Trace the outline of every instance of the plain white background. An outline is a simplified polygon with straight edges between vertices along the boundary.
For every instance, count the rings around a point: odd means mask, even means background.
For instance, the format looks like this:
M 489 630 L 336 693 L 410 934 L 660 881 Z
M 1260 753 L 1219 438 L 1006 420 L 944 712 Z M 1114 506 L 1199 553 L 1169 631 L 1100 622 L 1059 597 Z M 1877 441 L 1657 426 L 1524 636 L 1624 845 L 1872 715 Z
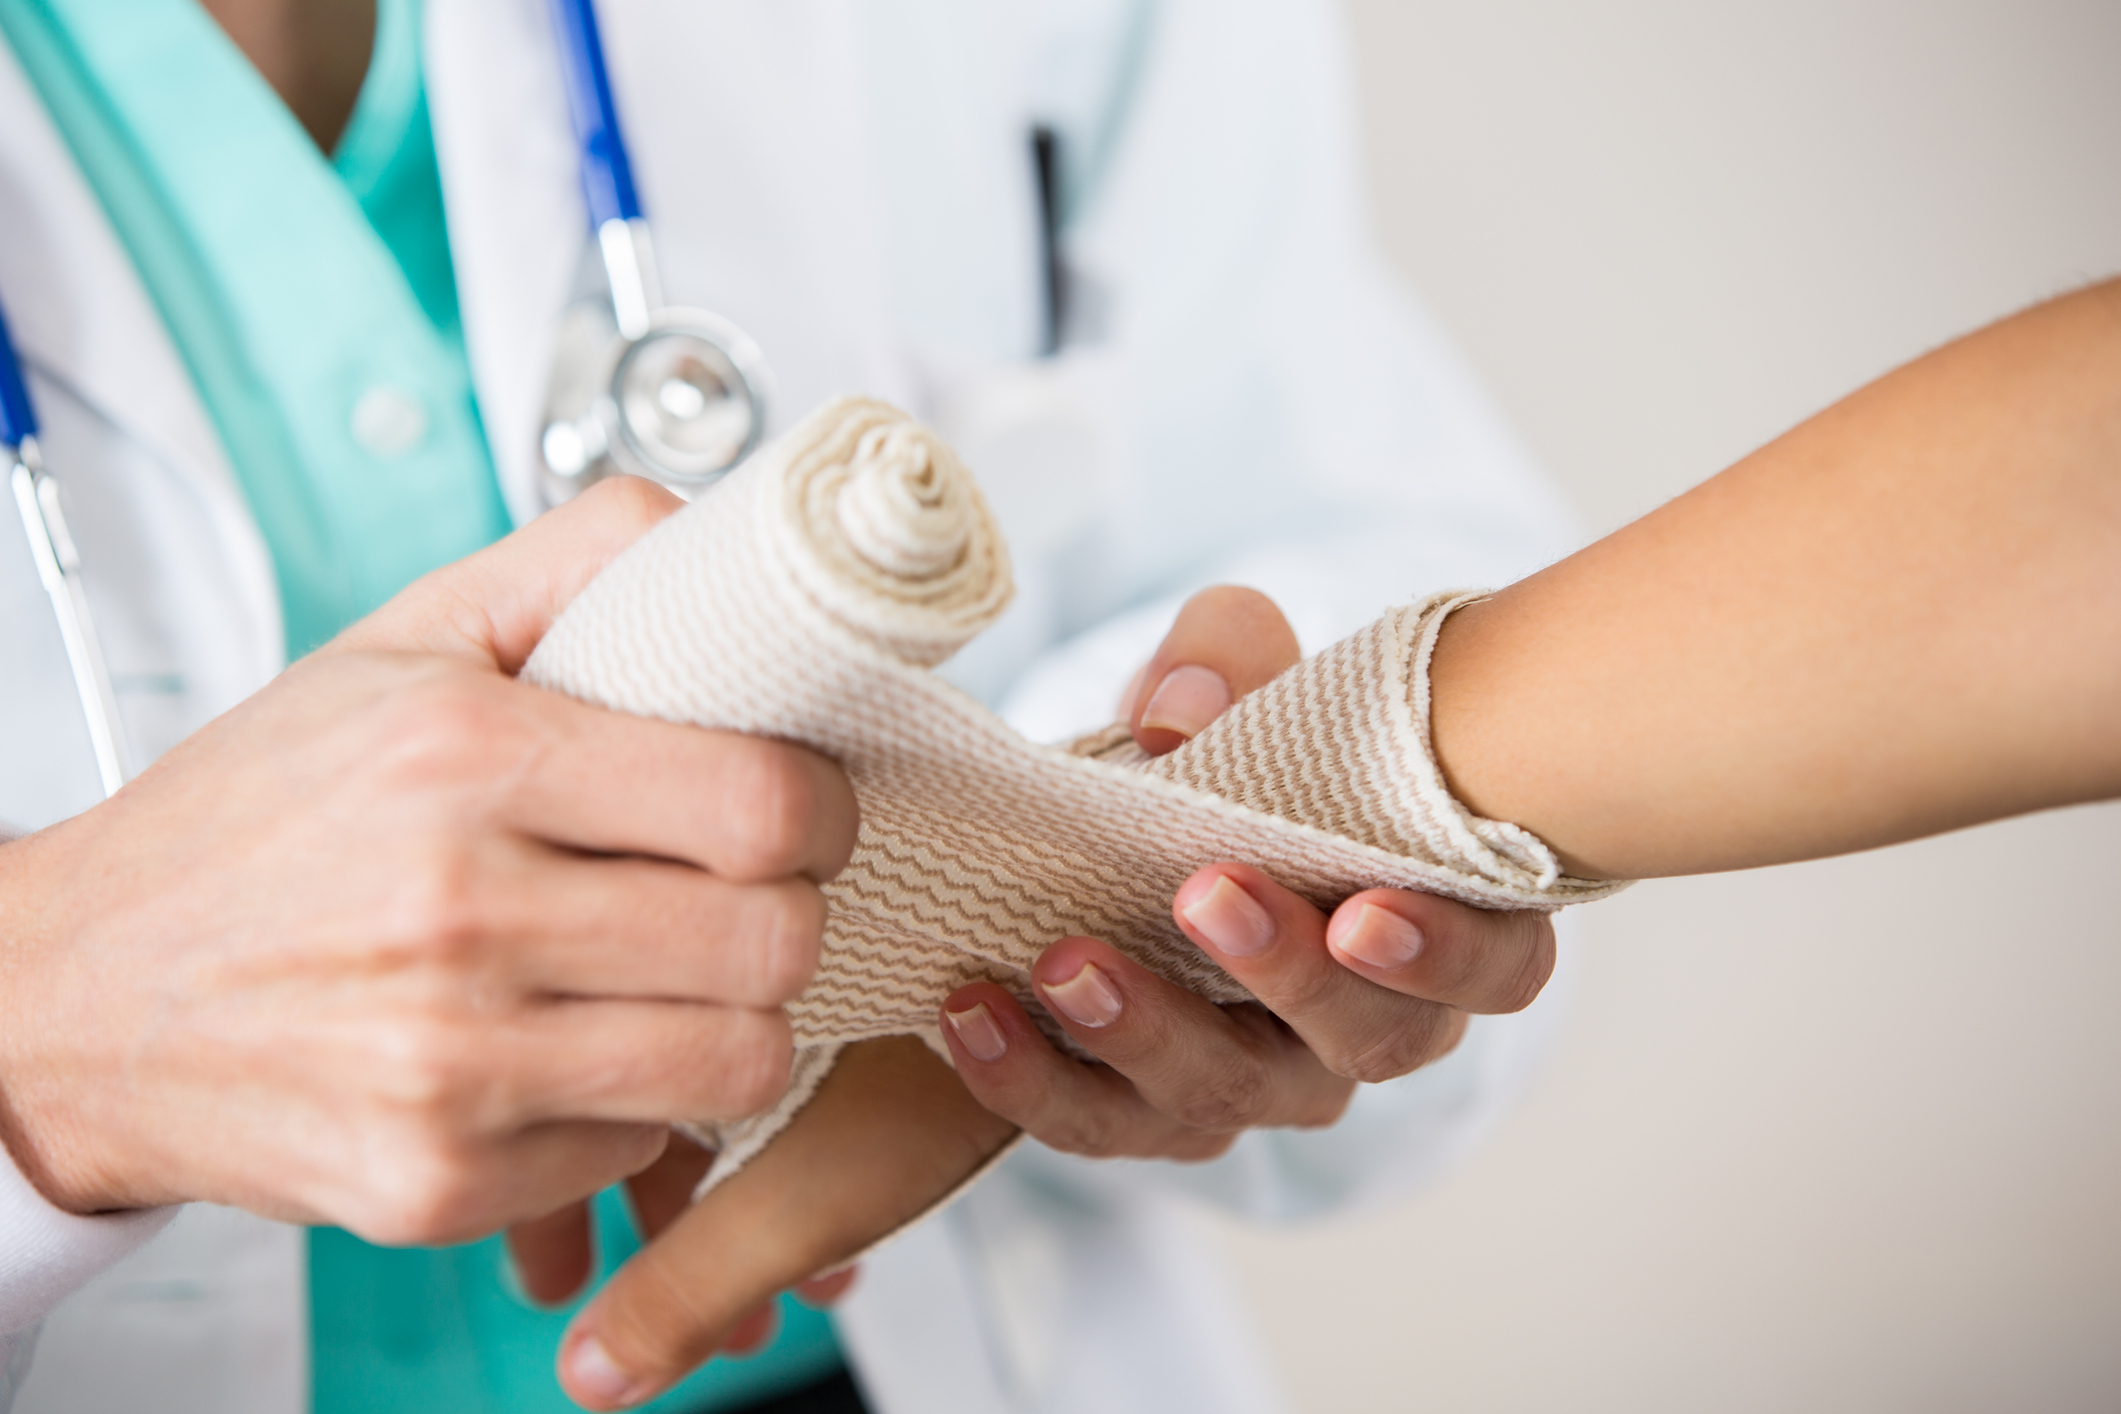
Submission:
M 1646 886 L 1587 912 L 1587 974 L 1557 1056 L 1536 1088 L 1473 1163 L 1422 1198 L 1395 1210 L 1277 1234 L 1216 1232 L 1305 1414 L 1381 1411 L 2103 1411 L 2121 1408 L 2121 877 L 2121 808 L 2100 806 L 1827 863 Z M 2111 0 L 1741 0 L 1350 0 L 1378 222 L 1394 261 L 1459 339 L 1595 531 L 1620 525 L 1896 363 L 2026 303 L 2121 269 L 2121 5 Z

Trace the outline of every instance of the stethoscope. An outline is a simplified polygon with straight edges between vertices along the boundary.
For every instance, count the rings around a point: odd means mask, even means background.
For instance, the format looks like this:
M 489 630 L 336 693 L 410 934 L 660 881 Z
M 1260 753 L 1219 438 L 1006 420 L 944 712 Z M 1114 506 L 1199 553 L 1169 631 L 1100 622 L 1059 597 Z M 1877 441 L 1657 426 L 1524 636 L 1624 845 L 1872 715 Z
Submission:
M 711 312 L 663 305 L 649 228 L 642 215 L 628 152 L 620 129 L 592 0 L 551 0 L 569 105 L 580 148 L 582 184 L 610 298 L 576 303 L 562 319 L 539 441 L 547 502 L 564 501 L 607 474 L 626 473 L 651 477 L 688 499 L 731 470 L 758 446 L 765 426 L 768 371 L 757 345 L 736 326 Z
M 649 229 L 642 216 L 591 0 L 551 0 L 572 119 L 580 142 L 582 183 L 609 290 L 609 300 L 577 303 L 563 319 L 539 440 L 545 499 L 557 504 L 608 474 L 627 473 L 651 477 L 689 499 L 732 469 L 758 446 L 765 426 L 768 371 L 758 347 L 738 327 L 711 312 L 663 305 Z M 0 443 L 12 493 L 42 582 L 54 609 L 107 797 L 126 781 L 129 753 L 83 586 L 79 552 L 64 520 L 57 481 L 42 463 L 34 414 L 19 361 L 0 312 Z
M 0 310 L 0 453 L 8 466 L 10 487 L 41 581 L 51 600 L 86 722 L 105 796 L 114 795 L 127 779 L 127 748 L 106 665 L 98 643 L 80 572 L 80 557 L 61 509 L 58 480 L 44 467 L 37 440 L 38 427 L 21 366 Z

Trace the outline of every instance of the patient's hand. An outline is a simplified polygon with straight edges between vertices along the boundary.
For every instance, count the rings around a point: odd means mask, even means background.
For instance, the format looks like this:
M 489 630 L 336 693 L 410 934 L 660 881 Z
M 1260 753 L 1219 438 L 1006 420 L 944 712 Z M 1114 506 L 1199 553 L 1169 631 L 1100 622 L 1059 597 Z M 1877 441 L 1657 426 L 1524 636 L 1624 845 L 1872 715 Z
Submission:
M 818 1305 L 837 1298 L 850 1280 L 839 1268 L 870 1245 L 925 1212 L 991 1159 L 1017 1133 L 1015 1126 L 980 1107 L 947 1065 L 915 1038 L 895 1037 L 850 1045 L 814 1097 L 770 1146 L 696 1204 L 686 1201 L 708 1165 L 705 1152 L 684 1143 L 629 1185 L 648 1246 L 620 1269 L 571 1325 L 558 1357 L 561 1381 L 571 1396 L 594 1411 L 631 1407 L 659 1393 L 715 1353 L 747 1354 L 773 1334 L 772 1298 L 786 1287 Z M 510 1234 L 519 1267 L 533 1293 L 553 1300 L 566 1295 L 587 1275 L 588 1233 L 569 1210 Z
M 744 1353 L 771 1335 L 773 1295 L 833 1269 L 951 1192 L 1021 1127 L 1054 1149 L 1105 1157 L 1214 1158 L 1250 1127 L 1325 1127 L 1341 1115 L 1357 1082 L 1394 1079 L 1449 1052 L 1463 1033 L 1467 1013 L 1517 1010 L 1535 998 L 1554 965 L 1553 930 L 1544 915 L 1488 913 L 1428 895 L 1375 890 L 1347 901 L 1331 918 L 1248 866 L 1221 863 L 1196 873 L 1173 902 L 1179 926 L 1258 997 L 1261 1004 L 1220 1008 L 1138 966 L 1096 939 L 1062 939 L 1032 969 L 1041 1002 L 1097 1062 L 1068 1058 L 1046 1040 L 1007 991 L 985 984 L 960 989 L 943 1007 L 956 1074 L 908 1038 L 851 1046 L 817 1096 L 774 1143 L 698 1205 L 684 1205 L 707 1160 L 696 1148 L 675 1153 L 633 1183 L 636 1208 L 652 1240 L 576 1318 L 562 1347 L 559 1369 L 570 1394 L 593 1409 L 620 1409 L 654 1396 L 713 1353 Z M 1145 750 L 1170 751 L 1237 699 L 1297 661 L 1296 640 L 1272 602 L 1251 591 L 1221 588 L 1194 597 L 1131 691 L 1124 710 Z M 511 1235 L 530 1290 L 557 1300 L 588 1275 L 587 1224 L 568 1213 Z M 807 1283 L 814 1300 L 837 1296 L 844 1278 Z
M 984 1103 L 1053 1148 L 1100 1157 L 1212 1158 L 1252 1127 L 1321 1127 L 1337 1120 L 1357 1083 L 1395 1079 L 1447 1054 L 1462 1037 L 1468 1014 L 1517 1011 L 1534 1000 L 1554 967 L 1554 934 L 1546 914 L 1488 912 L 1420 893 L 1374 890 L 1345 901 L 1331 918 L 1251 867 L 1221 863 L 1194 874 L 1174 900 L 1174 917 L 1190 938 L 1257 996 L 1261 1005 L 1219 1007 L 1155 975 L 1096 939 L 1065 939 L 1047 951 L 1032 970 L 1041 1001 L 1072 1037 L 1104 1065 L 1084 1065 L 1053 1048 L 1004 989 L 985 984 L 964 988 L 945 1002 L 946 1033 L 963 1080 Z M 1120 708 L 1145 750 L 1162 755 L 1196 734 L 1238 698 L 1270 681 L 1300 657 L 1295 636 L 1271 600 L 1248 589 L 1217 587 L 1192 598 Z
M 1358 1083 L 1394 1079 L 1442 1057 L 1457 1045 L 1469 1014 L 1514 1011 L 1530 1003 L 1553 968 L 1553 929 L 1543 915 L 1486 913 L 1434 896 L 1379 891 L 1348 901 L 1332 919 L 1253 868 L 1228 863 L 1202 870 L 1181 889 L 1174 912 L 1184 931 L 1259 998 L 1261 1003 L 1219 1007 L 1139 966 L 1099 940 L 1071 937 L 1049 948 L 1032 970 L 1040 999 L 1073 1039 L 1103 1064 L 1083 1064 L 1051 1046 L 1006 990 L 986 983 L 961 989 L 944 1004 L 958 1074 L 980 1101 L 1054 1149 L 1095 1157 L 1214 1158 L 1250 1128 L 1322 1127 L 1338 1120 Z M 1423 938 L 1418 954 L 1397 969 L 1379 969 L 1382 986 L 1350 969 L 1333 943 L 1372 933 Z

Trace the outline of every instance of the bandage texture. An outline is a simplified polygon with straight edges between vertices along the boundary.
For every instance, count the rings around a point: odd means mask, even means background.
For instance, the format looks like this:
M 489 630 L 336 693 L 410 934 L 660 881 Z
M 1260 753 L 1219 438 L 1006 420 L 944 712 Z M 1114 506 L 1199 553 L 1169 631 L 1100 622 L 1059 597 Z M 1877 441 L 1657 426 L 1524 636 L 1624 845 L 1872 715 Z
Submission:
M 1448 795 L 1428 746 L 1427 658 L 1444 615 L 1473 595 L 1441 594 L 1395 612 L 1254 692 L 1178 752 L 1149 761 L 1119 727 L 1067 747 L 1035 745 L 930 671 L 1001 613 L 1011 591 L 1006 547 L 976 485 L 948 447 L 902 413 L 875 401 L 844 400 L 823 408 L 613 562 L 559 618 L 523 671 L 525 679 L 619 711 L 797 741 L 842 764 L 863 812 L 855 858 L 825 889 L 830 905 L 821 968 L 790 1012 L 799 1049 L 794 1086 L 771 1115 L 696 1126 L 720 1152 L 709 1184 L 735 1171 L 800 1109 L 845 1043 L 881 1035 L 918 1034 L 942 1053 L 937 1008 L 950 991 L 975 980 L 993 980 L 1032 1003 L 1028 967 L 1051 942 L 1074 933 L 1102 938 L 1156 972 L 1220 1003 L 1247 997 L 1175 927 L 1170 900 L 1188 875 L 1212 861 L 1248 862 L 1324 906 L 1370 886 L 1421 889 L 1485 907 L 1549 909 L 1606 895 L 1618 885 L 1567 878 L 1546 846 L 1520 828 L 1471 816 Z

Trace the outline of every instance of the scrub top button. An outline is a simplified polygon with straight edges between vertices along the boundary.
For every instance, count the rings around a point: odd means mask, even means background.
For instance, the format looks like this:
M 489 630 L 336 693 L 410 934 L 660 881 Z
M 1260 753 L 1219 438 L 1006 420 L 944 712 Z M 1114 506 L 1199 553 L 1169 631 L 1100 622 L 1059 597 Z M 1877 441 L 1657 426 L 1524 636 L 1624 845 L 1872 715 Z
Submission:
M 350 429 L 355 442 L 373 456 L 386 459 L 401 456 L 417 447 L 425 438 L 429 426 L 427 410 L 414 394 L 388 384 L 379 384 L 367 390 L 357 401 L 351 414 Z

